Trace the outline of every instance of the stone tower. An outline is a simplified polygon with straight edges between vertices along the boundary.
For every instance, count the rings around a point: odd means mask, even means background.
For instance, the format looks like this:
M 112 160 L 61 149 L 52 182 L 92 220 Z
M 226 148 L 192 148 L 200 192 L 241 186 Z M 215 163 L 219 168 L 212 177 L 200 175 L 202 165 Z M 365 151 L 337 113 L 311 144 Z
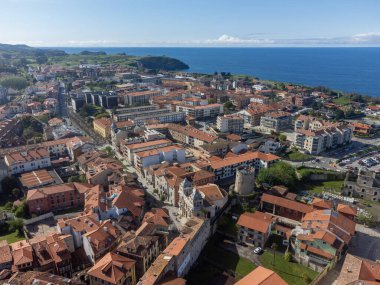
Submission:
M 234 191 L 239 195 L 243 195 L 243 196 L 251 194 L 254 192 L 255 182 L 255 169 L 251 167 L 241 167 L 237 169 L 236 174 L 235 184 Z

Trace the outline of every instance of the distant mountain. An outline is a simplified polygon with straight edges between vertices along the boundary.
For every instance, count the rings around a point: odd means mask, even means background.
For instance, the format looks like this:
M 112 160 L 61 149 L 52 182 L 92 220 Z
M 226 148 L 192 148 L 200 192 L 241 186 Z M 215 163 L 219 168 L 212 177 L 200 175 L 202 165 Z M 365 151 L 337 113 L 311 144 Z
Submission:
M 27 51 L 34 50 L 34 48 L 23 44 L 14 45 L 8 44 L 1 44 L 0 42 L 0 50 L 3 51 Z
M 0 42 L 0 51 L 4 52 L 19 53 L 23 53 L 29 55 L 41 56 L 45 55 L 46 56 L 62 56 L 67 54 L 64 51 L 52 49 L 43 49 L 31 47 L 27 45 L 21 44 L 14 45 L 8 44 L 1 44 Z

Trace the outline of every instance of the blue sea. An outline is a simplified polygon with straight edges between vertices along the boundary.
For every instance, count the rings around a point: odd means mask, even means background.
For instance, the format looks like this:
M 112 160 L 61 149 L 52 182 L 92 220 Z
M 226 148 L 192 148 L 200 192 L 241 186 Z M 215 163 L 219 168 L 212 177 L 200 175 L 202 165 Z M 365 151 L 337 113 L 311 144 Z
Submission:
M 360 94 L 380 97 L 380 48 L 165 48 L 161 47 L 153 48 L 145 48 L 141 47 L 131 48 L 61 48 L 60 49 L 70 53 L 77 53 L 84 50 L 95 51 L 104 51 L 109 54 L 124 53 L 131 55 L 142 56 L 150 55 L 159 56 L 163 55 L 179 59 L 190 66 L 189 72 L 205 73 L 224 72 L 230 72 L 234 74 L 243 74 L 255 76 L 262 79 L 287 82 L 312 86 L 325 86 L 335 90 L 360 93 Z

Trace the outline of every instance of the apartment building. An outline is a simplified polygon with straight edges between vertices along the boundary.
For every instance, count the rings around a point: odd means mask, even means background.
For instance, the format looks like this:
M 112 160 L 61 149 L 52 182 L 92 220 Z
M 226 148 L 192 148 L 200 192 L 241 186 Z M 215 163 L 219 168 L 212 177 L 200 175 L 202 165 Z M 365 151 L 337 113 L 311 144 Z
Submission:
M 191 126 L 185 126 L 174 124 L 166 124 L 164 127 L 167 131 L 171 138 L 177 142 L 193 146 L 198 147 L 206 143 L 212 143 L 219 138 L 216 136 L 197 129 Z
M 101 137 L 105 138 L 109 138 L 111 133 L 111 131 L 112 119 L 108 118 L 98 118 L 100 119 L 95 119 L 93 122 L 93 127 L 95 132 L 99 134 Z
M 225 115 L 223 116 L 218 116 L 217 119 L 216 125 L 218 130 L 223 133 L 234 133 L 239 134 L 243 132 L 244 123 L 244 119 L 241 117 L 237 115 Z
M 291 127 L 291 114 L 287 112 L 281 111 L 275 111 L 267 113 L 260 118 L 260 127 L 265 129 L 267 131 L 280 132 L 287 129 Z
M 136 169 L 142 172 L 144 168 L 149 166 L 158 164 L 164 161 L 171 163 L 175 162 L 182 163 L 186 162 L 186 150 L 182 147 L 178 145 L 171 145 L 155 149 L 134 153 L 134 165 Z
M 128 92 L 124 94 L 123 93 L 124 100 L 124 104 L 132 106 L 139 105 L 149 104 L 150 100 L 155 97 L 158 96 L 162 96 L 164 91 L 160 90 L 146 90 L 144 91 Z
M 247 109 L 239 111 L 237 114 L 243 118 L 245 123 L 247 123 L 253 126 L 259 126 L 260 124 L 261 117 L 265 115 L 268 112 L 274 111 L 279 109 L 280 108 L 276 104 L 266 105 L 261 104 L 257 103 L 251 103 Z
M 250 98 L 250 102 L 253 103 L 262 104 L 264 105 L 269 103 L 269 97 L 258 94 L 254 94 L 256 95 L 251 95 Z
M 353 128 L 345 125 L 341 123 L 333 123 L 326 121 L 319 120 L 315 118 L 301 115 L 295 122 L 295 136 L 294 145 L 300 149 L 304 150 L 313 155 L 317 155 L 329 149 L 338 147 L 347 144 L 351 142 L 353 132 Z
M 185 116 L 190 116 L 196 119 L 201 119 L 218 117 L 217 116 L 224 113 L 224 109 L 222 104 L 218 104 L 216 103 L 214 104 L 201 105 L 179 104 L 175 106 L 177 112 L 183 112 L 187 115 Z
M 112 252 L 108 252 L 105 256 L 95 263 L 93 267 L 89 269 L 87 273 L 89 277 L 89 285 L 117 285 L 121 284 L 126 285 L 136 285 L 135 261 L 131 259 L 117 254 Z
M 12 175 L 18 174 L 44 168 L 50 167 L 51 165 L 50 155 L 46 148 L 36 148 L 38 149 L 27 150 L 19 152 L 14 152 L 6 154 L 4 158 L 5 164 L 7 165 L 9 174 Z
M 99 185 L 106 186 L 112 184 L 117 184 L 122 176 L 124 167 L 123 164 L 115 159 L 107 159 L 106 161 L 102 161 L 102 159 L 97 159 L 92 162 L 88 163 L 87 168 L 88 169 L 85 174 L 88 182 L 93 185 Z
M 120 255 L 130 258 L 136 262 L 136 275 L 137 279 L 143 276 L 148 269 L 160 253 L 160 248 L 159 243 L 160 237 L 157 235 L 147 235 L 139 229 L 135 232 L 128 232 L 124 235 L 122 240 L 120 244 L 115 251 Z
M 83 235 L 83 248 L 86 254 L 89 259 L 93 264 L 108 252 L 112 251 L 116 247 L 121 236 L 121 231 L 109 220 L 102 221 L 98 229 L 88 232 Z
M 94 231 L 100 227 L 100 223 L 97 215 L 93 213 L 86 214 L 82 213 L 79 216 L 71 218 L 64 218 L 58 219 L 57 224 L 57 232 L 67 235 L 71 235 L 73 238 L 74 247 L 79 248 L 83 246 L 83 234 Z
M 221 181 L 219 180 L 234 178 L 236 174 L 236 170 L 241 166 L 248 167 L 252 167 L 258 172 L 262 168 L 267 168 L 269 167 L 280 159 L 278 156 L 271 154 L 266 154 L 259 152 L 247 152 L 243 154 L 235 154 L 231 153 L 224 158 L 222 158 L 215 156 L 209 158 L 210 164 L 210 170 L 214 173 L 215 177 L 215 181 Z
M 151 141 L 134 143 L 128 144 L 123 144 L 122 146 L 122 150 L 124 158 L 131 164 L 135 161 L 134 160 L 135 153 L 151 150 L 172 145 L 171 141 L 167 139 L 158 139 L 160 140 L 155 140 Z
M 114 111 L 113 116 L 116 122 L 117 121 L 122 121 L 131 120 L 136 117 L 140 115 L 143 115 L 148 112 L 152 111 L 154 112 L 159 110 L 159 106 L 157 105 L 148 105 L 146 106 L 142 106 L 126 108 L 118 108 Z
M 29 210 L 30 214 L 39 214 L 46 213 L 52 211 L 56 211 L 65 209 L 78 207 L 84 204 L 84 193 L 90 189 L 91 185 L 83 183 L 78 183 L 68 183 L 64 184 L 45 187 L 29 190 L 27 194 L 26 200 Z
M 174 239 L 162 253 L 157 258 L 152 265 L 140 280 L 139 284 L 144 285 L 152 285 L 161 284 L 161 283 L 170 271 L 174 276 L 174 278 L 185 276 L 198 258 L 210 235 L 210 224 L 209 220 L 204 220 L 200 218 L 194 217 L 186 222 L 182 230 L 182 235 Z

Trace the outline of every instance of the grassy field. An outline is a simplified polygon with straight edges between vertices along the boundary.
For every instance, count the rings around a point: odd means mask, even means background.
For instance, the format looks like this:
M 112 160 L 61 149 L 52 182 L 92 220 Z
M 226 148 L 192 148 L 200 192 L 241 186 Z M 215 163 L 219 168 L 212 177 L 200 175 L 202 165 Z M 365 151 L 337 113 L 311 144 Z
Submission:
M 305 161 L 309 160 L 313 158 L 313 156 L 296 151 L 292 151 L 290 152 L 283 157 L 291 161 Z
M 273 252 L 266 251 L 261 257 L 261 261 L 263 266 L 274 271 L 284 279 L 288 284 L 297 285 L 307 285 L 309 282 L 305 279 L 306 275 L 310 281 L 316 277 L 318 273 L 300 264 L 292 262 L 287 262 L 284 258 L 283 254 L 276 253 L 275 260 L 275 266 L 273 266 Z
M 309 191 L 316 193 L 321 193 L 325 191 L 332 192 L 339 194 L 341 189 L 342 189 L 343 183 L 345 181 L 341 180 L 336 180 L 338 181 L 329 181 L 321 182 L 310 185 Z
M 306 174 L 308 172 L 316 174 L 336 174 L 339 172 L 332 170 L 320 169 L 316 168 L 306 167 L 301 167 L 296 170 L 299 172 L 302 176 L 302 174 Z
M 350 98 L 343 96 L 333 99 L 333 103 L 340 105 L 349 105 L 351 102 Z
M 22 240 L 26 239 L 25 238 L 24 236 L 19 236 L 17 231 L 15 231 L 15 232 L 7 234 L 7 235 L 0 236 L 0 240 L 7 240 L 8 244 L 16 242 Z

